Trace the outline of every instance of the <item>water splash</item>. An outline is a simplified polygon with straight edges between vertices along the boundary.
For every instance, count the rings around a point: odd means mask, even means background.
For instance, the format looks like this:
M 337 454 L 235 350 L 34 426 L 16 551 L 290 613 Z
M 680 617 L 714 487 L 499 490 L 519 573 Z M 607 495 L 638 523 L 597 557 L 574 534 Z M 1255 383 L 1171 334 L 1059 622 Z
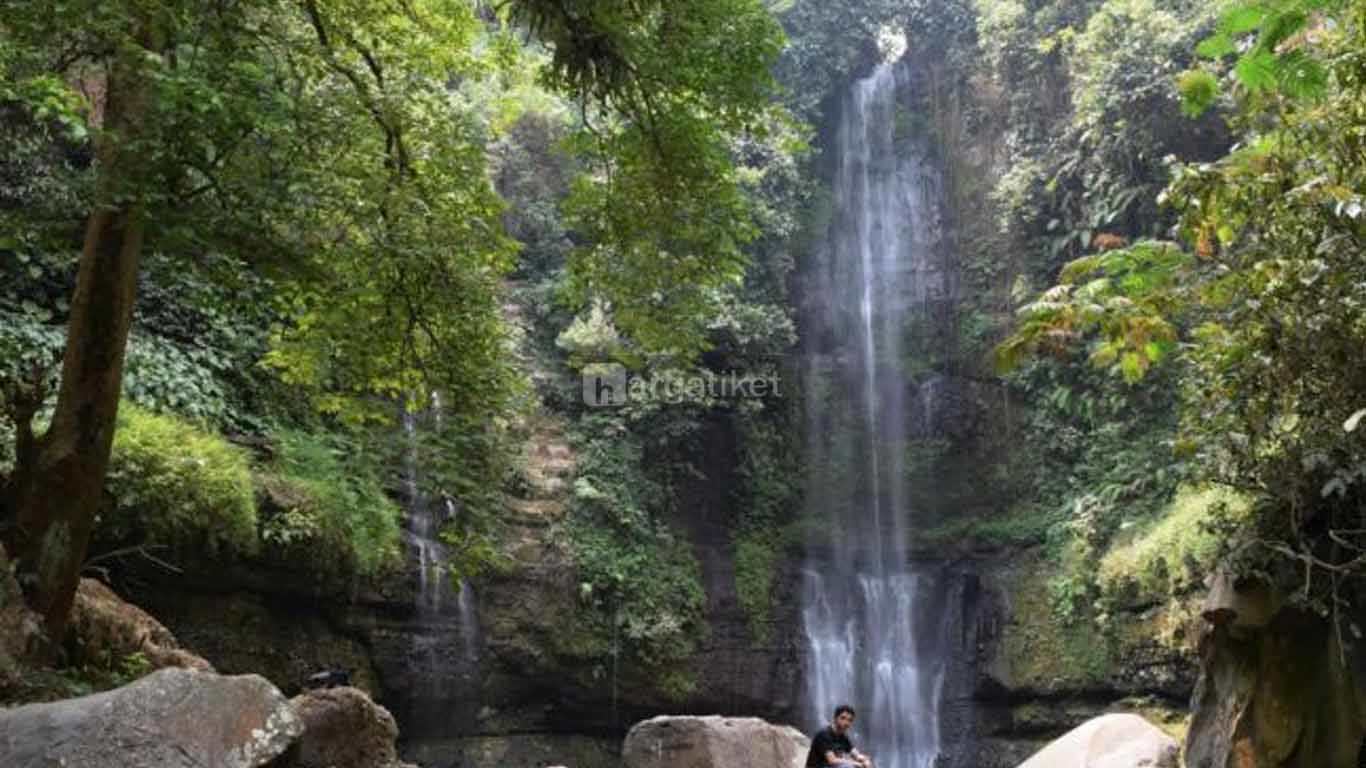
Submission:
M 942 625 L 923 608 L 934 585 L 908 570 L 907 436 L 913 412 L 933 413 L 937 388 L 927 387 L 912 395 L 904 337 L 917 312 L 945 293 L 938 175 L 914 140 L 914 116 L 898 103 L 898 94 L 911 86 L 899 65 L 885 64 L 854 85 L 846 99 L 835 146 L 834 213 L 828 250 L 814 280 L 815 315 L 810 324 L 826 330 L 824 347 L 808 351 L 808 433 L 807 460 L 813 471 L 806 496 L 812 516 L 830 521 L 813 539 L 803 584 L 808 714 L 813 724 L 828 721 L 835 704 L 849 703 L 859 710 L 855 742 L 883 768 L 930 768 L 940 752 L 939 708 L 944 676 Z

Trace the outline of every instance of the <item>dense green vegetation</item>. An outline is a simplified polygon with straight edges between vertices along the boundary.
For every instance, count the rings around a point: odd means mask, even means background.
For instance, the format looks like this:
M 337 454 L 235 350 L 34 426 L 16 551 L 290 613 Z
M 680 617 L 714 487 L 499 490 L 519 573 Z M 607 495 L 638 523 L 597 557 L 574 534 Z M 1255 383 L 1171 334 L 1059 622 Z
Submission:
M 100 518 L 102 532 L 118 541 L 142 540 L 155 545 L 216 554 L 223 550 L 252 555 L 257 549 L 257 512 L 251 473 L 245 452 L 219 437 L 173 417 L 158 415 L 126 403 L 120 413 L 106 487 L 115 500 L 110 511 Z
M 527 104 L 531 87 L 517 71 L 542 57 L 516 35 L 530 30 L 549 55 L 539 66 L 543 87 L 573 100 L 582 128 L 574 138 L 574 155 L 590 170 L 574 183 L 566 207 L 585 244 L 567 264 L 577 302 L 611 302 L 616 320 L 638 348 L 691 358 L 714 291 L 739 278 L 746 263 L 739 247 L 755 235 L 730 147 L 742 137 L 764 137 L 773 118 L 769 65 L 781 46 L 781 30 L 759 3 L 747 0 L 669 6 L 595 7 L 586 17 L 572 4 L 526 0 L 492 14 L 466 3 L 263 2 L 225 6 L 192 2 L 92 4 L 76 2 L 9 15 L 0 30 L 5 132 L 4 428 L 17 445 L 7 486 L 5 540 L 36 578 L 32 599 L 59 633 L 99 503 L 120 394 L 226 428 L 282 437 L 286 466 L 299 439 L 296 430 L 337 431 L 375 443 L 399 406 L 424 409 L 437 391 L 447 440 L 437 483 L 468 512 L 461 536 L 488 524 L 504 470 L 496 462 L 519 384 L 499 301 L 517 249 L 500 224 L 502 207 L 486 168 L 487 147 Z M 378 532 L 336 519 L 334 493 L 315 490 L 318 524 L 365 539 Z M 270 539 L 289 540 L 303 513 L 294 505 L 269 523 Z M 70 495 L 56 508 L 42 487 L 65 482 Z M 316 472 L 319 461 L 296 462 L 284 471 Z
M 1041 680 L 1074 661 L 1087 679 L 1102 678 L 1116 642 L 1114 616 L 1193 597 L 1216 567 L 1274 582 L 1323 615 L 1347 616 L 1366 557 L 1362 261 L 1366 224 L 1366 22 L 1360 2 L 1139 0 L 641 0 L 637 2 L 382 0 L 71 2 L 19 8 L 0 21 L 0 540 L 17 561 L 29 599 L 59 635 L 76 578 L 89 558 L 145 550 L 169 561 L 257 562 L 305 570 L 338 594 L 403 564 L 403 503 L 440 501 L 455 575 L 503 569 L 508 497 L 529 492 L 523 447 L 543 422 L 563 429 L 576 465 L 549 533 L 572 561 L 574 627 L 555 650 L 600 676 L 630 673 L 674 697 L 687 696 L 709 622 L 696 536 L 720 528 L 753 645 L 771 645 L 777 598 L 804 542 L 802 484 L 849 481 L 853 459 L 803 467 L 799 386 L 797 309 L 833 222 L 829 148 L 839 93 L 903 44 L 918 78 L 896 115 L 897 144 L 922 146 L 944 179 L 957 294 L 942 316 L 923 311 L 902 330 L 909 387 L 942 375 L 961 384 L 963 423 L 907 441 L 919 547 L 1017 547 L 1039 562 L 1024 599 L 1051 622 L 1009 642 L 1048 649 Z M 614 369 L 653 386 L 722 374 L 776 379 L 778 394 L 756 399 L 712 395 L 598 408 L 584 401 L 583 378 Z
M 1072 261 L 1060 273 L 1060 283 L 1023 308 L 1024 322 L 1000 351 L 1008 364 L 1021 352 L 1087 350 L 1090 366 L 1107 371 L 1110 391 L 1127 391 L 1150 378 L 1166 378 L 1180 419 L 1169 460 L 1194 477 L 1247 500 L 1229 505 L 1208 525 L 1221 533 L 1215 546 L 1189 534 L 1182 539 L 1206 569 L 1222 554 L 1238 573 L 1269 579 L 1317 610 L 1344 619 L 1360 561 L 1359 448 L 1355 439 L 1360 384 L 1355 351 L 1360 348 L 1359 267 L 1362 240 L 1360 144 L 1363 30 L 1360 8 L 1349 4 L 1281 3 L 1264 5 L 1232 4 L 1197 48 L 1203 59 L 1179 78 L 1188 113 L 1199 114 L 1222 98 L 1240 135 L 1240 145 L 1215 162 L 1177 165 L 1163 197 L 1178 224 L 1178 242 L 1149 241 Z M 1135 551 L 1114 553 L 1111 572 L 1132 556 L 1138 582 L 1196 586 L 1176 572 L 1160 578 L 1143 563 L 1144 544 Z M 1190 502 L 1179 501 L 1151 536 L 1170 538 L 1191 520 Z M 1233 514 L 1250 503 L 1251 515 Z

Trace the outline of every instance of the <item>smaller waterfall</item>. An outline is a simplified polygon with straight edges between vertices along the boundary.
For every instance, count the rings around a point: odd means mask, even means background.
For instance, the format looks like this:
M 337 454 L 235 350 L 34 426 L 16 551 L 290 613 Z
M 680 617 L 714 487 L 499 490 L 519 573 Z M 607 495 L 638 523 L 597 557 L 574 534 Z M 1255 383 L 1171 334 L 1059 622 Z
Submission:
M 442 611 L 446 593 L 450 591 L 447 548 L 440 538 L 440 531 L 453 509 L 453 503 L 447 500 L 442 505 L 434 505 L 421 486 L 418 425 L 418 417 L 406 409 L 401 417 L 406 445 L 404 464 L 404 488 L 407 504 L 406 515 L 408 539 L 417 556 L 418 595 L 417 604 L 419 611 L 439 615 Z
M 439 396 L 433 395 L 430 408 L 417 414 L 404 407 L 401 420 L 404 443 L 403 462 L 403 491 L 406 497 L 404 537 L 416 574 L 414 605 L 416 630 L 411 632 L 415 677 L 408 685 L 410 721 L 417 721 L 415 736 L 425 732 L 447 735 L 464 732 L 478 699 L 470 693 L 477 685 L 480 642 L 477 595 L 467 579 L 454 581 L 449 548 L 441 538 L 442 528 L 459 514 L 456 501 L 447 496 L 431 494 L 423 484 L 424 429 L 438 434 L 442 426 Z

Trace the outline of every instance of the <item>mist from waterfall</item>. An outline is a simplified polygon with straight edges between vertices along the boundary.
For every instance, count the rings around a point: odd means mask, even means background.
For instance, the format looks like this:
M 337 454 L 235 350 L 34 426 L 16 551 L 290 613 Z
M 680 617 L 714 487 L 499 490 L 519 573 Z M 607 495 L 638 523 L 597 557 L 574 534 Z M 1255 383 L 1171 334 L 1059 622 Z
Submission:
M 910 533 L 906 458 L 909 423 L 934 408 L 934 385 L 915 390 L 907 371 L 918 350 L 904 348 L 903 339 L 916 313 L 944 293 L 939 175 L 915 130 L 915 117 L 898 97 L 913 86 L 902 64 L 884 64 L 853 86 L 845 98 L 834 146 L 833 215 L 827 247 L 809 282 L 806 324 L 817 338 L 809 343 L 805 356 L 808 486 L 807 517 L 828 522 L 812 534 L 804 573 L 803 616 L 806 639 L 806 698 L 811 725 L 828 722 L 836 704 L 849 703 L 859 711 L 853 742 L 882 768 L 931 768 L 940 750 L 939 700 L 945 672 L 941 624 L 924 608 L 931 580 L 908 569 L 907 548 Z

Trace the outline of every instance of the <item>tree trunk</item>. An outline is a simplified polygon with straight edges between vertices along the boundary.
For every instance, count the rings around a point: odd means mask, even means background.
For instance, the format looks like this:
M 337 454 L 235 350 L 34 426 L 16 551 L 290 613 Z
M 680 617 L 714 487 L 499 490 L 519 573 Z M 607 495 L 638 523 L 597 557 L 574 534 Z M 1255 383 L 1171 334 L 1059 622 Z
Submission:
M 49 639 L 61 643 L 99 507 L 114 434 L 126 347 L 134 308 L 145 215 L 142 191 L 152 159 L 148 156 L 151 83 L 139 54 L 155 48 L 148 25 L 142 25 L 137 38 L 143 51 L 119 55 L 108 78 L 103 117 L 105 134 L 97 147 L 99 202 L 88 220 L 69 322 L 57 402 L 50 430 L 33 440 L 29 424 L 19 424 L 21 450 L 9 489 L 9 502 L 16 524 L 8 542 L 28 580 L 28 601 L 44 619 Z

